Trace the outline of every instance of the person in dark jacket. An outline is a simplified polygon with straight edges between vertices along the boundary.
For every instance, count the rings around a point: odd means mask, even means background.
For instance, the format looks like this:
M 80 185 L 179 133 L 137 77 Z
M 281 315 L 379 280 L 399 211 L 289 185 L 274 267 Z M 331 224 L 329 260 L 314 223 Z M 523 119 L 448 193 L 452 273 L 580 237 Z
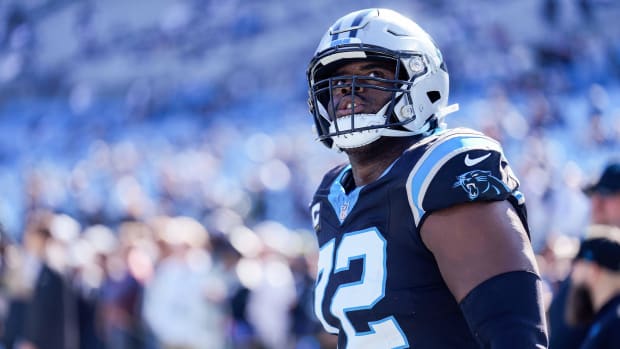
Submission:
M 51 267 L 48 261 L 46 251 L 53 238 L 49 226 L 54 214 L 47 212 L 37 212 L 27 225 L 24 237 L 24 243 L 28 252 L 36 262 L 32 264 L 33 271 L 36 275 L 30 299 L 26 305 L 23 327 L 23 338 L 19 348 L 36 349 L 77 349 L 79 342 L 77 326 L 77 300 L 70 286 L 59 272 Z
M 570 275 L 571 283 L 568 296 L 566 318 L 568 323 L 572 325 L 589 325 L 586 336 L 579 349 L 613 349 L 620 348 L 620 228 L 609 226 L 595 226 L 581 244 Z
M 601 175 L 594 182 L 590 183 L 583 188 L 583 192 L 590 199 L 591 209 L 591 224 L 595 225 L 599 224 L 620 227 L 620 161 L 610 161 L 605 167 Z M 553 298 L 548 311 L 550 339 L 549 349 L 577 349 L 583 341 L 588 331 L 588 326 L 584 325 L 577 325 L 573 326 L 567 323 L 565 317 L 565 311 L 568 294 L 571 285 L 570 278 L 565 278 Z

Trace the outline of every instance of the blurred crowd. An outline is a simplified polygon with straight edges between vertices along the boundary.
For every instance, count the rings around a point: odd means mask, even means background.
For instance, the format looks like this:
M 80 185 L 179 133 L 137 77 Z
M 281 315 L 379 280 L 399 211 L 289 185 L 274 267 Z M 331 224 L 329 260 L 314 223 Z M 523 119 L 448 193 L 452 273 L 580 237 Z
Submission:
M 0 2 L 0 221 L 2 225 L 2 287 L 0 293 L 0 321 L 4 346 L 17 342 L 24 348 L 40 348 L 41 341 L 61 341 L 59 348 L 330 348 L 334 339 L 320 332 L 310 307 L 316 249 L 307 207 L 320 175 L 344 158 L 314 141 L 305 101 L 307 94 L 304 70 L 323 31 L 336 17 L 357 8 L 371 6 L 371 1 L 286 3 L 274 0 L 253 4 L 237 1 L 218 2 L 193 0 L 123 1 L 25 0 Z M 448 125 L 476 127 L 501 141 L 519 179 L 527 201 L 532 240 L 548 285 L 549 299 L 566 275 L 590 216 L 590 203 L 580 188 L 600 171 L 609 158 L 620 155 L 620 27 L 608 24 L 619 18 L 620 6 L 612 1 L 599 0 L 435 1 L 393 1 L 383 4 L 411 15 L 435 37 L 451 69 L 452 101 L 460 104 L 462 111 L 448 118 Z
M 39 209 L 29 216 L 21 244 L 2 243 L 2 305 L 3 321 L 2 344 L 7 348 L 244 348 L 318 348 L 320 337 L 317 324 L 312 315 L 312 300 L 309 292 L 312 287 L 315 243 L 311 234 L 290 231 L 279 223 L 265 221 L 252 230 L 242 224 L 239 217 L 230 212 L 221 212 L 229 227 L 225 233 L 210 233 L 198 220 L 185 216 L 156 216 L 147 221 L 125 220 L 115 230 L 100 224 L 84 227 L 68 215 Z

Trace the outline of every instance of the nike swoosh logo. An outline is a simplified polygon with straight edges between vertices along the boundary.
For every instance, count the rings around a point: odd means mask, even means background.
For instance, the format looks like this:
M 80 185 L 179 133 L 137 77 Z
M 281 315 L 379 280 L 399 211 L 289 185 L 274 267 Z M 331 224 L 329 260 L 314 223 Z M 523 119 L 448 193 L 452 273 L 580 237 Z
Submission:
M 473 166 L 481 162 L 487 158 L 492 154 L 490 153 L 487 154 L 480 157 L 471 159 L 469 156 L 469 154 L 467 154 L 464 160 L 465 165 L 469 167 Z

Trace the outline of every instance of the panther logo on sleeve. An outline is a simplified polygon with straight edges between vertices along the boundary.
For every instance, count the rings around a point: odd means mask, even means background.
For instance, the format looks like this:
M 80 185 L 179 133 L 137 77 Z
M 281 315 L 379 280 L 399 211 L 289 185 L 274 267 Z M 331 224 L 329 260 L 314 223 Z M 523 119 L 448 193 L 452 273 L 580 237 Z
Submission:
M 479 170 L 473 170 L 457 176 L 457 180 L 452 187 L 456 188 L 460 186 L 467 194 L 470 200 L 473 200 L 481 196 L 498 196 L 510 192 L 504 183 L 496 177 L 492 175 L 491 171 Z

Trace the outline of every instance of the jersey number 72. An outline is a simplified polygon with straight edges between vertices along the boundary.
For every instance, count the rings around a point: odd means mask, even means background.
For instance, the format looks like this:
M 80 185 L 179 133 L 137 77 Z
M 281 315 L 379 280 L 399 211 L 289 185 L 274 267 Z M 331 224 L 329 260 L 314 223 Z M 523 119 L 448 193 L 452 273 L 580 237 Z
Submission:
M 347 271 L 352 260 L 361 259 L 363 263 L 363 270 L 361 280 L 339 285 L 332 298 L 329 309 L 332 315 L 340 321 L 340 326 L 347 339 L 347 348 L 374 348 L 378 349 L 409 348 L 407 339 L 393 315 L 367 323 L 370 331 L 362 332 L 357 332 L 347 317 L 347 313 L 362 310 L 372 309 L 385 295 L 385 290 L 387 277 L 386 260 L 386 241 L 375 227 L 344 234 L 339 245 L 335 244 L 334 238 L 322 246 L 319 253 L 317 280 L 315 288 L 315 313 L 327 332 L 337 334 L 339 329 L 328 323 L 325 319 L 322 305 L 324 301 L 325 293 L 330 277 L 334 274 Z

